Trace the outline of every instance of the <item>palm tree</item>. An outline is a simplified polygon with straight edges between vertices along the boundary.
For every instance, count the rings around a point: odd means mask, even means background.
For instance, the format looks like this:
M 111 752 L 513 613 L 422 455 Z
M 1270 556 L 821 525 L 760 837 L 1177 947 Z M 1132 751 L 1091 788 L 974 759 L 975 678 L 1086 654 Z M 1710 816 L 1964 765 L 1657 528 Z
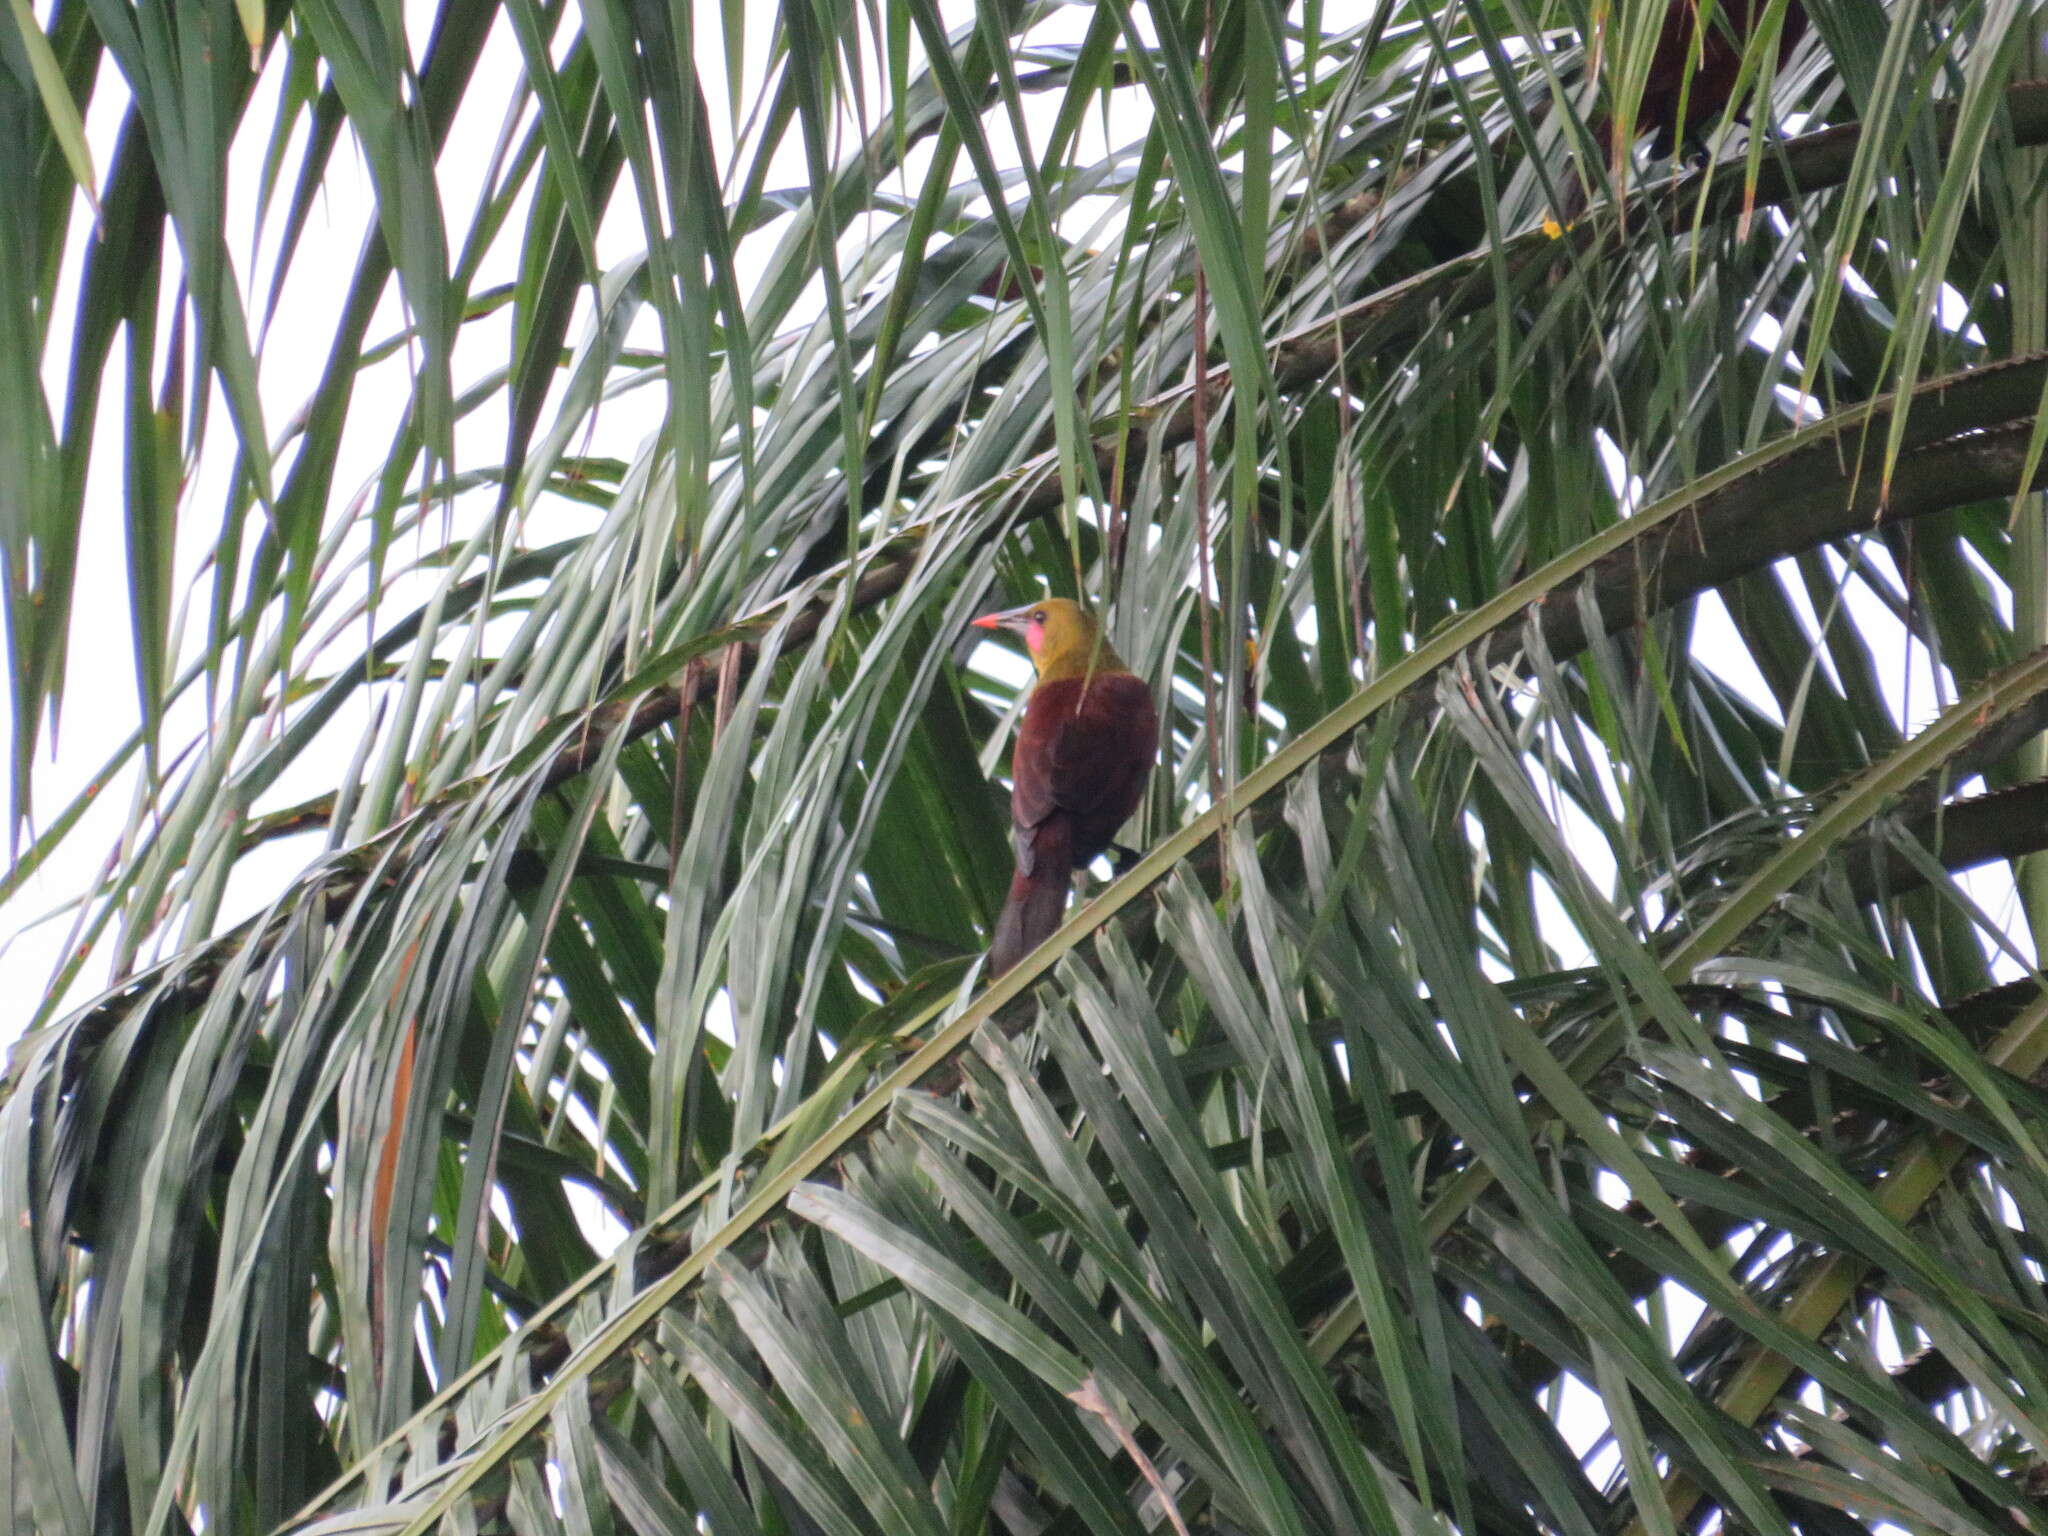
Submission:
M 0 1088 L 0 1512 L 34 1532 L 1120 1533 L 2040 1531 L 2048 1469 L 2048 994 L 2034 965 L 2048 921 L 2048 511 L 2034 484 L 2048 381 L 2048 116 L 2040 10 L 2026 3 L 1093 5 L 673 5 L 57 2 L 0 27 L 0 448 L 18 854 L 0 900 L 73 847 L 107 856 Z M 967 618 L 1045 590 L 1087 597 L 1162 702 L 1162 766 L 1126 838 L 1144 852 L 994 985 L 973 969 L 1010 869 L 1001 767 L 1022 668 L 965 642 Z M 134 730 L 84 791 L 29 806 L 40 721 L 106 705 L 106 669 L 66 662 L 100 578 L 79 554 L 85 516 L 124 519 Z

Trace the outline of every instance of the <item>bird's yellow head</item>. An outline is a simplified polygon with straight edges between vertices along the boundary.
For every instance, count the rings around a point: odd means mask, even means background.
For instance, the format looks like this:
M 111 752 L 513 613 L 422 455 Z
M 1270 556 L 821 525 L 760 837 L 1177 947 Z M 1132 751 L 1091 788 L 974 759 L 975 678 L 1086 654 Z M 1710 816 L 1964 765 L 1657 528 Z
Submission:
M 1068 598 L 1046 598 L 1011 610 L 985 615 L 972 621 L 976 628 L 1013 630 L 1023 637 L 1041 682 L 1129 670 L 1103 637 L 1099 620 L 1092 612 Z

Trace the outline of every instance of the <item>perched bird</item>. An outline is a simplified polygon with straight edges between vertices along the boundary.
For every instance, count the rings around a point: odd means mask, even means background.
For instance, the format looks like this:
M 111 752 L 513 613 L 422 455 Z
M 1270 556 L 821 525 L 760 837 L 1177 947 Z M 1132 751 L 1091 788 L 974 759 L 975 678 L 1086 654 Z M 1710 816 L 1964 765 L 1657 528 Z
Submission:
M 1690 154 L 1701 147 L 1698 136 L 1717 124 L 1737 86 L 1748 45 L 1762 23 L 1770 0 L 1718 0 L 1711 17 L 1702 22 L 1698 0 L 1670 0 L 1662 19 L 1638 105 L 1635 131 L 1654 130 L 1650 159 L 1663 160 L 1680 151 Z M 1777 46 L 1777 67 L 1782 68 L 1809 27 L 1804 0 L 1787 0 Z M 1616 170 L 1615 124 L 1604 106 L 1593 114 L 1588 125 L 1603 162 Z M 1563 186 L 1556 218 L 1568 226 L 1587 209 L 1588 187 L 1576 178 Z M 1692 55 L 1697 40 L 1700 56 Z
M 1736 86 L 1747 44 L 1761 24 L 1766 0 L 1725 0 L 1718 7 L 1714 25 L 1706 26 L 1700 37 L 1701 53 L 1688 87 L 1687 76 L 1695 30 L 1700 30 L 1696 5 L 1672 4 L 1660 34 L 1644 91 L 1644 117 L 1658 129 L 1651 155 L 1663 158 L 1718 120 Z M 1776 63 L 1781 68 L 1807 30 L 1808 18 L 1802 0 L 1789 0 L 1781 26 Z
M 1762 22 L 1767 0 L 1721 0 L 1710 24 L 1702 26 L 1698 6 L 1689 0 L 1678 0 L 1668 7 L 1644 85 L 1638 124 L 1656 129 L 1650 153 L 1659 160 L 1684 147 L 1719 118 L 1737 84 L 1747 44 Z M 1807 30 L 1808 17 L 1802 0 L 1789 0 L 1779 35 L 1777 65 L 1782 66 Z M 1599 130 L 1603 147 L 1610 147 L 1611 125 L 1602 121 Z M 1691 55 L 1696 38 L 1701 51 L 1697 60 Z
M 1024 712 L 1013 752 L 1012 817 L 1017 866 L 990 948 L 989 975 L 1002 974 L 1060 926 L 1074 871 L 1108 849 L 1116 832 L 1134 811 L 1157 755 L 1157 713 L 1150 691 L 1109 647 L 1095 615 L 1071 600 L 1051 598 L 973 620 L 976 627 L 1021 633 L 1037 670 L 1037 682 Z

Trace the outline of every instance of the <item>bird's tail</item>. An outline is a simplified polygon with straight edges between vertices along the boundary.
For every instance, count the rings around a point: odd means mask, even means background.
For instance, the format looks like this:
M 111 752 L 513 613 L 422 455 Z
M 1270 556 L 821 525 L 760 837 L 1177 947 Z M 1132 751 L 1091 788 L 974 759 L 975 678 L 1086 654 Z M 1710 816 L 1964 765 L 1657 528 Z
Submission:
M 987 972 L 991 979 L 1000 975 L 1060 927 L 1072 881 L 1071 829 L 1056 815 L 1035 829 L 1031 858 L 1020 860 L 994 933 Z

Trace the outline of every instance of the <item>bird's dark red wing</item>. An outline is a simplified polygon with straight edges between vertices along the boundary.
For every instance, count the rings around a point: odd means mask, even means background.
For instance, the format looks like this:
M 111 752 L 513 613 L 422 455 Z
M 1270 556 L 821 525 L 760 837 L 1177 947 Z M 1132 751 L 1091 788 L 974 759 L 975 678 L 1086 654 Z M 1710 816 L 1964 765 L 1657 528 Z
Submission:
M 1118 671 L 1080 680 L 1057 680 L 1037 687 L 1026 707 L 1014 750 L 1012 806 L 1017 867 L 990 943 L 990 975 L 1001 975 L 1057 928 L 1069 894 L 1072 871 L 1101 853 L 1135 808 L 1157 751 L 1157 716 L 1150 692 L 1137 677 Z
M 1150 691 L 1138 677 L 1122 672 L 1041 684 L 1027 707 L 1014 754 L 1013 818 L 1021 837 L 1056 812 L 1065 812 L 1074 823 L 1074 854 L 1077 865 L 1102 851 L 1123 821 L 1133 813 L 1157 753 L 1157 717 Z

